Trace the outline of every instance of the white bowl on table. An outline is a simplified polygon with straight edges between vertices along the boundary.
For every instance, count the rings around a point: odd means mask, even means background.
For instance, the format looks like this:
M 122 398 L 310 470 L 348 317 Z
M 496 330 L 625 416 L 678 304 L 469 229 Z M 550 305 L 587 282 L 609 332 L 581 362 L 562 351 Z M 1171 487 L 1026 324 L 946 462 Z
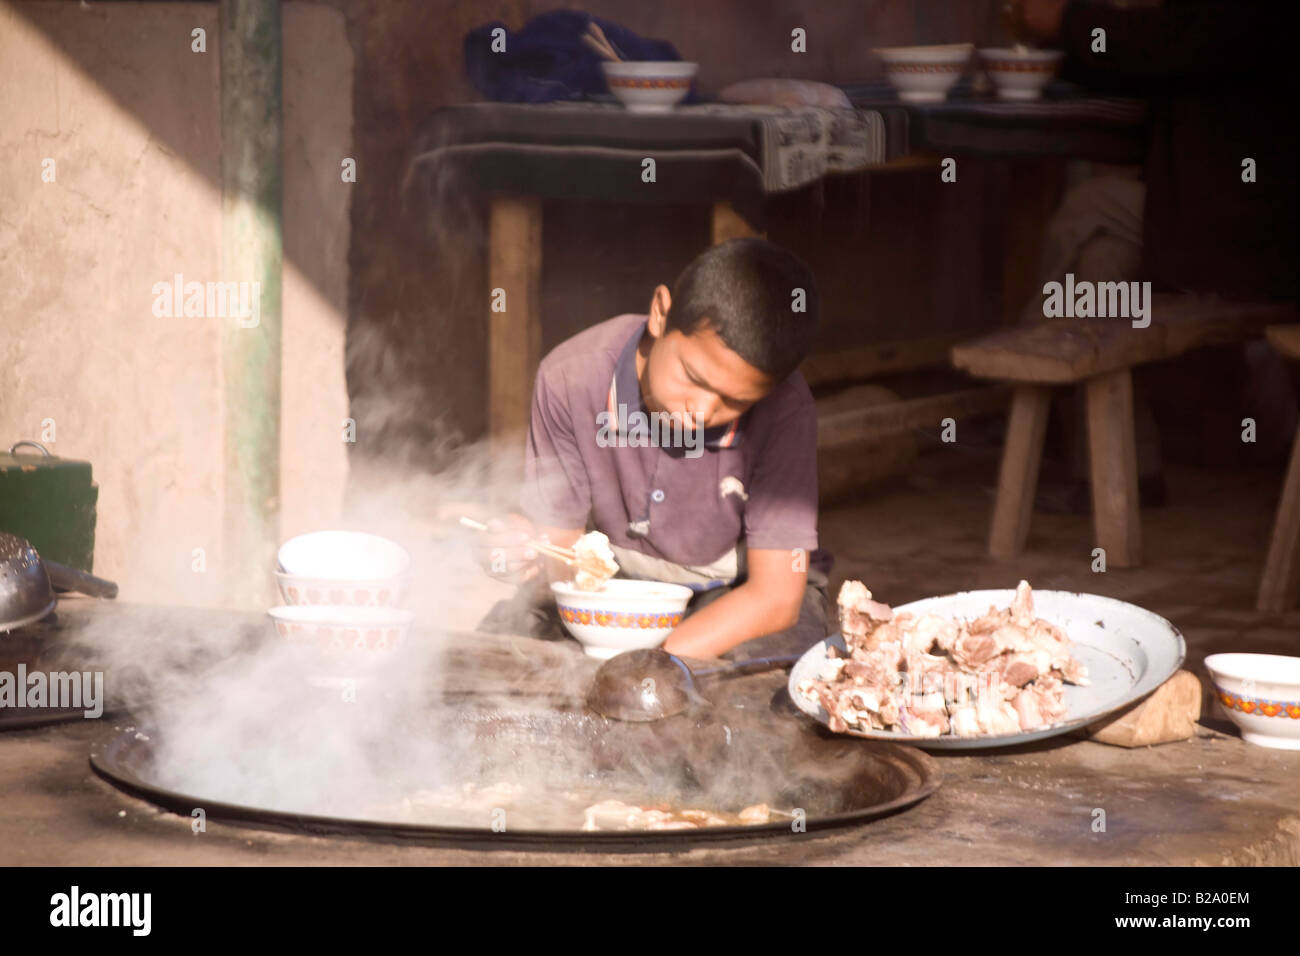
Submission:
M 280 638 L 298 655 L 307 682 L 317 686 L 336 687 L 346 683 L 366 680 L 380 668 L 394 659 L 398 650 L 406 640 L 414 616 L 413 612 L 389 607 L 322 606 L 282 606 L 269 609 L 268 613 Z
M 554 582 L 551 586 L 565 629 L 582 644 L 588 656 L 606 659 L 625 651 L 659 646 L 684 616 L 686 607 L 695 592 L 682 585 L 627 579 L 612 579 L 599 591 L 582 591 L 570 582 Z
M 376 580 L 399 577 L 410 569 L 410 556 L 402 546 L 384 537 L 358 531 L 326 530 L 296 536 L 283 544 L 277 554 L 280 572 L 307 578 L 338 580 Z
M 999 98 L 1006 100 L 1039 100 L 1045 86 L 1058 72 L 1063 55 L 1061 51 L 1049 50 L 1001 48 L 980 49 L 979 54 L 982 65 L 995 87 Z
M 974 47 L 971 43 L 943 45 L 879 48 L 872 51 L 880 58 L 884 74 L 904 102 L 917 103 L 931 103 L 942 102 L 965 70 Z
M 678 61 L 602 61 L 602 68 L 610 91 L 630 112 L 669 112 L 688 95 L 698 70 L 698 63 Z
M 313 578 L 278 571 L 274 574 L 285 605 L 308 606 L 342 606 L 401 607 L 410 585 L 410 574 L 370 581 L 353 579 Z
M 410 584 L 410 556 L 402 546 L 386 538 L 363 532 L 331 530 L 299 535 L 284 543 L 278 551 L 278 566 L 275 575 L 283 600 L 289 605 L 399 606 L 403 601 Z
M 1255 745 L 1277 749 L 1300 750 L 1300 657 L 1249 653 L 1222 653 L 1208 656 L 1205 660 L 1217 700 L 1240 730 L 1244 740 Z

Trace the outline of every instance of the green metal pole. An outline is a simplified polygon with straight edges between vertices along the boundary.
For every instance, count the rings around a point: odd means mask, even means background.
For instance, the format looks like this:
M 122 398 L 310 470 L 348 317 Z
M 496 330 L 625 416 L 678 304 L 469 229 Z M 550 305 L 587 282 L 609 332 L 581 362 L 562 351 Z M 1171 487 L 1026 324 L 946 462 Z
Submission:
M 238 606 L 263 606 L 270 593 L 270 577 L 278 537 L 281 376 L 282 182 L 281 12 L 279 0 L 220 0 L 220 34 L 222 157 L 223 278 L 228 292 L 223 327 L 225 537 L 222 557 L 228 602 Z M 230 283 L 241 283 L 236 307 L 231 307 Z

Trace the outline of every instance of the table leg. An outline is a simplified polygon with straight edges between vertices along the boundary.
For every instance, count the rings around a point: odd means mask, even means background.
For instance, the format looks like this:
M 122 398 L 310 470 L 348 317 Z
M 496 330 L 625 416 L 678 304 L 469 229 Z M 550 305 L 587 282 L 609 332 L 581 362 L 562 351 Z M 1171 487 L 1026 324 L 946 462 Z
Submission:
M 1043 386 L 1023 386 L 1016 389 L 1013 395 L 1001 465 L 996 500 L 989 541 L 989 555 L 999 559 L 1015 556 L 1023 550 L 1028 536 L 1050 407 L 1051 389 Z
M 1294 608 L 1300 595 L 1300 430 L 1298 430 L 1292 450 L 1257 599 L 1257 610 L 1278 613 Z
M 1097 545 L 1104 549 L 1108 566 L 1131 567 L 1141 563 L 1140 523 L 1135 432 L 1131 371 L 1125 368 L 1089 379 L 1085 384 L 1094 530 Z
M 762 237 L 766 234 L 757 231 L 735 209 L 730 202 L 715 202 L 712 207 L 711 236 L 714 245 L 736 238 L 755 237 Z
M 542 225 L 542 205 L 537 198 L 497 195 L 491 199 L 489 231 L 489 352 L 488 356 L 489 430 L 494 446 L 516 443 L 529 421 L 532 389 L 541 351 L 540 292 Z M 497 290 L 504 290 L 505 311 L 491 310 L 499 294 Z

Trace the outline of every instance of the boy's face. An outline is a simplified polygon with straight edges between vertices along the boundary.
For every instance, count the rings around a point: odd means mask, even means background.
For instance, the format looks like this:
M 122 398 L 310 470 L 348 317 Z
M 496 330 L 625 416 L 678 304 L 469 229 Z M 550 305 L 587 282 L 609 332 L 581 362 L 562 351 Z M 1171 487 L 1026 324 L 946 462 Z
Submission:
M 661 284 L 656 289 L 652 300 L 648 328 L 652 341 L 649 349 L 639 349 L 637 365 L 643 399 L 649 411 L 681 416 L 689 424 L 704 428 L 730 424 L 766 395 L 776 383 L 765 373 L 751 365 L 729 348 L 713 330 L 702 324 L 689 336 L 677 330 L 665 331 L 667 314 L 671 303 L 669 290 Z

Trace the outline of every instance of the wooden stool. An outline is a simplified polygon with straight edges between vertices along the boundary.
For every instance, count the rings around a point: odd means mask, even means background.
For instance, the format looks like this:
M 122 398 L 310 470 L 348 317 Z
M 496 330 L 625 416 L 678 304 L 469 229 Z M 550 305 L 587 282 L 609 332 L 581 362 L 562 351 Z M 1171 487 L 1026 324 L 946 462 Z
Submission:
M 1137 465 L 1131 370 L 1135 365 L 1170 358 L 1196 347 L 1231 343 L 1259 336 L 1270 322 L 1295 315 L 1295 305 L 1235 303 L 1208 296 L 1155 295 L 1150 326 L 1135 329 L 1129 319 L 1056 319 L 1009 329 L 953 348 L 952 364 L 976 376 L 1001 380 L 1015 385 L 989 541 L 989 555 L 1003 559 L 1023 551 L 1030 525 L 1053 386 L 1084 384 L 1095 543 L 1105 550 L 1108 566 L 1131 567 L 1141 563 Z
M 1257 610 L 1269 612 L 1282 612 L 1295 606 L 1300 595 L 1300 429 L 1298 429 L 1291 455 L 1276 516 L 1257 599 Z M 1268 326 L 1266 333 L 1268 341 L 1279 354 L 1290 360 L 1300 360 L 1300 324 Z

